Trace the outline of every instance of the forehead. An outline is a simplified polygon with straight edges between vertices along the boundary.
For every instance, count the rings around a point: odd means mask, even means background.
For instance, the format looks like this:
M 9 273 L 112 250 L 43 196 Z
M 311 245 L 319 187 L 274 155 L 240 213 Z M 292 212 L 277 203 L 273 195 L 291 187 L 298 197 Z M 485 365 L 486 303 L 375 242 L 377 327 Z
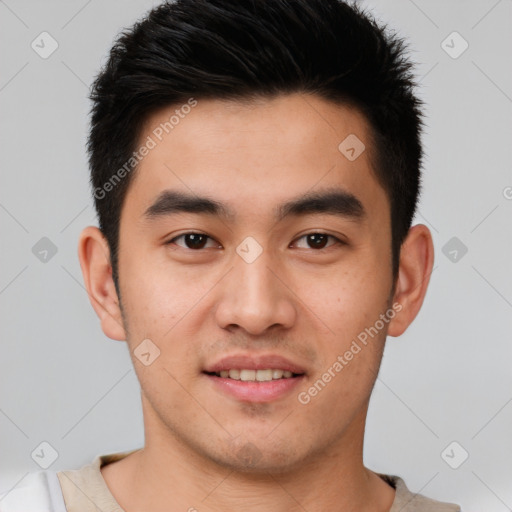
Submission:
M 140 162 L 129 189 L 125 203 L 140 211 L 144 210 L 165 190 L 171 189 L 214 198 L 230 207 L 230 211 L 249 216 L 271 214 L 275 211 L 275 204 L 284 202 L 289 198 L 320 189 L 340 187 L 354 195 L 371 209 L 387 208 L 387 199 L 371 167 L 371 155 L 370 130 L 364 117 L 356 110 L 350 107 L 329 102 L 313 95 L 294 94 L 249 102 L 197 99 L 193 107 L 178 105 L 162 109 L 148 118 L 139 138 L 139 146 L 145 144 L 151 148 Z

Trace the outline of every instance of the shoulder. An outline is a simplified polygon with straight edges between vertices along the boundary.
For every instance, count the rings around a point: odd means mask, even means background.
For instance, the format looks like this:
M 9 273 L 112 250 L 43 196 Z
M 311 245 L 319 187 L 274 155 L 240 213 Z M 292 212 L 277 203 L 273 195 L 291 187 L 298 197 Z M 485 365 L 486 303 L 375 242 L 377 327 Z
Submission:
M 379 476 L 396 489 L 395 499 L 389 512 L 461 512 L 460 506 L 456 504 L 438 501 L 427 497 L 419 493 L 412 493 L 407 487 L 403 479 L 398 476 L 394 475 L 379 474 Z
M 0 512 L 66 512 L 66 508 L 64 502 L 59 480 L 55 471 L 46 470 L 29 473 L 13 488 L 0 494 Z

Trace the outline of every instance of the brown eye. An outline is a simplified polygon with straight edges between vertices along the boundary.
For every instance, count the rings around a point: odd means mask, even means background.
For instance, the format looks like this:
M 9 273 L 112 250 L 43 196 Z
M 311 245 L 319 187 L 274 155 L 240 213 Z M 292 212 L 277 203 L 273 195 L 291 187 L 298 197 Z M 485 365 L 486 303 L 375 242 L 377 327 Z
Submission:
M 168 244 L 175 244 L 181 247 L 188 249 L 195 250 L 199 250 L 204 248 L 208 240 L 212 240 L 208 235 L 201 233 L 194 233 L 186 233 L 176 237 L 169 241 Z M 183 239 L 185 244 L 185 245 L 175 243 L 178 239 Z
M 306 241 L 307 247 L 300 247 L 305 248 L 321 250 L 334 244 L 327 245 L 329 239 L 333 239 L 335 243 L 341 243 L 341 241 L 335 237 L 331 235 L 324 233 L 310 233 L 303 236 L 298 239 L 299 240 L 305 239 Z
M 324 234 L 314 233 L 316 234 L 311 234 L 307 235 L 307 243 L 313 248 L 324 248 L 327 243 L 327 238 L 328 240 L 329 236 Z

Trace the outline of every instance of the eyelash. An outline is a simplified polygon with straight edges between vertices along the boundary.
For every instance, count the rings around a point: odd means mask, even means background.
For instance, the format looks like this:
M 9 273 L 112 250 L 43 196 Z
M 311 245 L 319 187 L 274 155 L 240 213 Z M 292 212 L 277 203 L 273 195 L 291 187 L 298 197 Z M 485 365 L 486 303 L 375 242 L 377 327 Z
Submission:
M 331 239 L 335 240 L 335 243 L 319 249 L 308 248 L 316 252 L 319 252 L 327 249 L 337 244 L 340 245 L 347 245 L 347 243 L 341 240 L 333 235 L 326 233 L 318 231 L 313 231 L 300 236 L 295 240 L 300 240 L 311 235 L 324 235 Z M 211 240 L 215 240 L 205 233 L 199 232 L 187 232 L 179 235 L 169 240 L 165 245 L 178 245 L 174 243 L 177 240 L 188 235 L 200 235 L 205 236 Z M 204 250 L 204 248 L 198 249 L 193 249 L 186 247 L 181 246 L 177 246 L 187 250 L 197 252 Z

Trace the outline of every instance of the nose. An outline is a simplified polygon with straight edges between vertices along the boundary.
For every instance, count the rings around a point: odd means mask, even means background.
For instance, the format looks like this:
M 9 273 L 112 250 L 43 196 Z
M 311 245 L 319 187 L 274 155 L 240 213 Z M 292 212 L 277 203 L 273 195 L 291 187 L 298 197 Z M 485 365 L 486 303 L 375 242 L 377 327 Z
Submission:
M 225 329 L 242 328 L 248 333 L 254 335 L 260 335 L 268 329 L 289 328 L 293 325 L 296 319 L 297 311 L 293 293 L 275 257 L 268 250 L 264 250 L 254 261 L 250 262 L 235 254 L 233 267 L 222 282 L 219 304 L 216 310 L 216 319 L 219 326 Z

